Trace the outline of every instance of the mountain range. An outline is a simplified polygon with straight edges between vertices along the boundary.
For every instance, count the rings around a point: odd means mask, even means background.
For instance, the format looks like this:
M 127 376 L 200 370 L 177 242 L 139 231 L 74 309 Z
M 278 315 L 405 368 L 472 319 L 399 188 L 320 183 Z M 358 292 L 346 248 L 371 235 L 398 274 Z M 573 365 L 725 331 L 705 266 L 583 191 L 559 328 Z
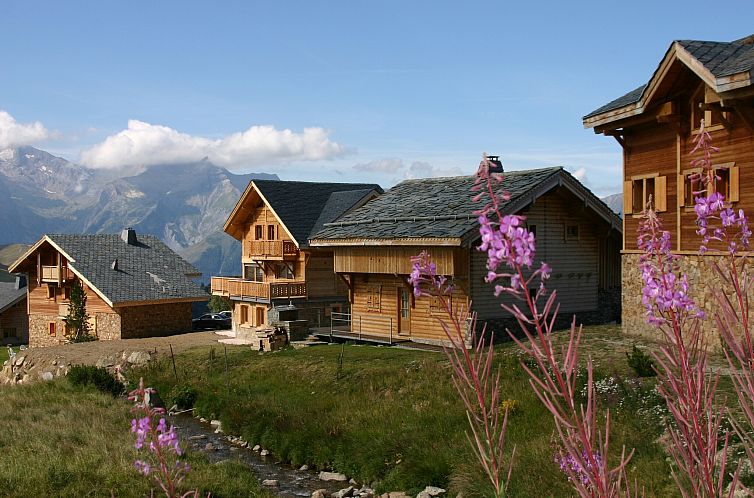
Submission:
M 139 232 L 157 236 L 201 271 L 205 282 L 212 275 L 239 273 L 240 243 L 221 231 L 224 222 L 251 179 L 278 179 L 277 175 L 264 173 L 234 174 L 205 160 L 192 163 L 153 166 L 137 174 L 119 171 L 86 168 L 33 147 L 19 147 L 0 151 L 0 245 L 13 243 L 30 244 L 36 242 L 43 233 L 114 233 L 129 225 Z

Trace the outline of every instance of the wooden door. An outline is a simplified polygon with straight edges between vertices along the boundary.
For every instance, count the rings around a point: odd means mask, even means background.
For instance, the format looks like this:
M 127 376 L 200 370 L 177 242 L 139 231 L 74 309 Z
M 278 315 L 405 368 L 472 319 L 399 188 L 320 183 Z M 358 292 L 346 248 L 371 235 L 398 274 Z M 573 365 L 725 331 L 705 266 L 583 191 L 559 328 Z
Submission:
M 404 286 L 398 287 L 397 298 L 398 302 L 397 303 L 398 316 L 397 323 L 397 334 L 410 335 L 410 291 Z
M 264 325 L 265 321 L 266 308 L 264 307 L 256 307 L 256 317 L 255 326 L 260 326 Z

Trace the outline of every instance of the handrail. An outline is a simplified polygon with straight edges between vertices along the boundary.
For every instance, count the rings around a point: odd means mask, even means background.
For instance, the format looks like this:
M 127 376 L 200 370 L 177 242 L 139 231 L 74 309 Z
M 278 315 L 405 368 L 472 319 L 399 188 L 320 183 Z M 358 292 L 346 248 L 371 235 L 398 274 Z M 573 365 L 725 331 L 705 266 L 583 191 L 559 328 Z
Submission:
M 239 278 L 217 277 L 211 277 L 211 289 L 213 293 L 218 292 L 223 295 L 232 296 L 238 296 L 242 299 L 245 297 L 251 297 L 269 299 L 294 298 L 307 297 L 307 285 L 305 281 L 257 282 Z
M 247 249 L 246 257 L 273 257 L 296 256 L 298 253 L 298 249 L 294 242 L 290 240 L 251 240 L 246 243 Z

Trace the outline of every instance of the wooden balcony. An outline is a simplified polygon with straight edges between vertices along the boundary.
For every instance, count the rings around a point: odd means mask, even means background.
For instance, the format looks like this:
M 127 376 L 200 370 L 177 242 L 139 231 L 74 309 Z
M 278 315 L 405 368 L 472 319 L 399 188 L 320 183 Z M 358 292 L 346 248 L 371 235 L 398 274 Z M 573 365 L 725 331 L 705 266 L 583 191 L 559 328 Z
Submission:
M 74 277 L 73 273 L 67 268 L 65 267 L 58 268 L 57 266 L 46 266 L 42 265 L 41 268 L 41 282 L 53 282 L 57 283 L 58 281 L 64 282 L 72 280 Z M 62 273 L 61 277 L 59 281 L 59 274 L 59 273 Z
M 289 240 L 252 240 L 245 243 L 245 252 L 244 256 L 254 259 L 283 260 L 295 259 L 298 255 L 299 251 L 294 242 Z
M 238 278 L 218 277 L 211 277 L 211 286 L 212 294 L 242 300 L 258 300 L 269 301 L 273 299 L 282 299 L 303 298 L 307 298 L 307 287 L 305 281 L 276 282 L 258 282 L 250 281 Z

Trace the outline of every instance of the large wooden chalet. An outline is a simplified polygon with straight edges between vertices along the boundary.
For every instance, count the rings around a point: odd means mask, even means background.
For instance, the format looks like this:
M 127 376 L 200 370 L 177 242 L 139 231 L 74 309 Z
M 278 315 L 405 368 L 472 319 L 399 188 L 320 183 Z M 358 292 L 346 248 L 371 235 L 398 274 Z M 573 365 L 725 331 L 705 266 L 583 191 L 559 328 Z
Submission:
M 331 311 L 340 312 L 347 303 L 347 288 L 334 272 L 332 251 L 309 247 L 308 240 L 311 234 L 347 211 L 360 206 L 382 192 L 381 188 L 374 184 L 360 184 L 254 180 L 248 186 L 231 213 L 224 227 L 224 231 L 242 243 L 241 277 L 212 277 L 212 294 L 228 297 L 233 303 L 233 329 L 239 333 L 270 325 L 268 313 L 277 307 L 294 305 L 299 319 L 308 320 L 312 326 L 328 324 Z
M 480 240 L 478 218 L 471 213 L 480 207 L 471 200 L 474 176 L 406 180 L 362 207 L 324 226 L 308 244 L 313 247 L 334 252 L 334 270 L 348 283 L 351 307 L 350 326 L 345 330 L 333 330 L 337 336 L 388 342 L 409 341 L 438 344 L 446 339 L 438 319 L 444 316 L 437 299 L 426 297 L 415 298 L 407 282 L 411 267 L 410 257 L 426 249 L 437 265 L 438 273 L 451 277 L 456 287 L 453 299 L 473 302 L 472 309 L 501 335 L 503 326 L 511 323 L 511 318 L 502 310 L 490 284 L 486 283 L 486 254 L 477 250 Z M 605 204 L 562 168 L 506 172 L 503 187 L 512 195 L 504 207 L 505 214 L 525 214 L 530 230 L 535 232 L 538 246 L 537 261 L 547 261 L 554 269 L 550 285 L 559 291 L 564 317 L 575 312 L 586 321 L 614 320 L 618 312 L 610 313 L 611 294 L 617 294 L 620 280 L 619 253 L 622 221 Z
M 702 118 L 714 144 L 721 151 L 712 157 L 718 178 L 711 190 L 721 191 L 734 208 L 754 213 L 754 35 L 730 42 L 680 40 L 672 43 L 647 83 L 583 117 L 584 126 L 604 135 L 615 137 L 623 150 L 623 184 L 624 216 L 622 323 L 625 332 L 653 334 L 653 329 L 646 324 L 641 299 L 641 279 L 638 270 L 638 253 L 635 236 L 642 211 L 650 195 L 667 231 L 671 231 L 673 247 L 692 283 L 696 301 L 709 310 L 712 302 L 707 295 L 709 289 L 718 284 L 718 277 L 709 264 L 722 253 L 713 250 L 703 257 L 698 255 L 700 239 L 696 232 L 693 191 L 699 188 L 690 181 L 693 140 L 698 134 Z
M 191 302 L 206 301 L 209 297 L 192 279 L 200 276 L 199 272 L 153 235 L 137 235 L 134 230 L 129 228 L 118 234 L 46 234 L 9 267 L 9 271 L 28 275 L 28 328 L 29 345 L 33 347 L 54 345 L 66 342 L 69 338 L 65 318 L 68 314 L 72 286 L 76 280 L 80 281 L 87 296 L 86 309 L 90 319 L 90 333 L 102 340 L 157 336 L 190 331 L 192 327 Z

